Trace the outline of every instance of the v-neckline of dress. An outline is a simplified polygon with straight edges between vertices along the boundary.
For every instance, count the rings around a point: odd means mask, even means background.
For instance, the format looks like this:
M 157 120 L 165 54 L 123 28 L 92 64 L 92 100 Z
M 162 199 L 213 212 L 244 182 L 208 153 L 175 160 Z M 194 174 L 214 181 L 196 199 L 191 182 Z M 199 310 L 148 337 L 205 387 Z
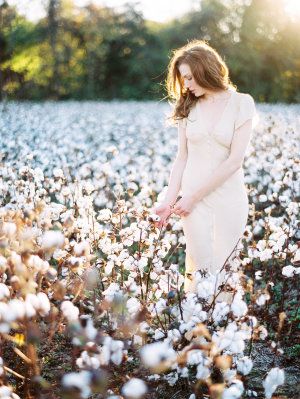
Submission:
M 230 89 L 227 90 L 230 92 L 230 95 L 221 113 L 221 115 L 217 122 L 213 125 L 211 129 L 207 130 L 207 132 L 210 136 L 214 132 L 216 128 L 220 123 L 223 118 L 232 99 L 234 95 L 235 91 L 236 90 Z M 197 117 L 198 115 L 200 122 L 203 116 L 202 111 L 200 104 L 200 102 L 198 102 L 197 115 Z M 199 109 L 200 107 L 200 111 Z

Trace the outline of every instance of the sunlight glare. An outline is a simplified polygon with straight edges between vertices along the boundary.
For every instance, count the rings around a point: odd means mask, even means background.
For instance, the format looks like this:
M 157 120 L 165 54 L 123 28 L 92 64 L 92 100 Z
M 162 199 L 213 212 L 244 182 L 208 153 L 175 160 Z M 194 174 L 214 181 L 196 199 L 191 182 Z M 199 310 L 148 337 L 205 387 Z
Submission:
M 300 0 L 285 0 L 285 4 L 284 8 L 288 15 L 289 15 L 294 19 L 300 18 Z

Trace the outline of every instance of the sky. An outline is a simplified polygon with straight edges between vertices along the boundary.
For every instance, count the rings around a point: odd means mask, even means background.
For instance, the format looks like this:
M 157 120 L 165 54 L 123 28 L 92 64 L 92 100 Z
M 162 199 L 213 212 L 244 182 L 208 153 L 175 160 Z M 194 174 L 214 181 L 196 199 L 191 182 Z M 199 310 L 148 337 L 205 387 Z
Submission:
M 202 0 L 128 0 L 131 2 L 139 3 L 137 9 L 141 11 L 146 19 L 161 22 L 165 22 L 175 17 L 178 17 L 193 9 L 199 9 Z M 9 4 L 16 5 L 20 13 L 25 14 L 27 18 L 33 21 L 36 21 L 45 15 L 45 9 L 44 5 L 48 3 L 49 0 L 7 0 Z M 118 7 L 129 1 L 123 0 L 73 0 L 76 5 L 83 6 L 92 2 L 96 4 L 113 7 Z M 300 18 L 300 0 L 284 0 L 285 8 L 286 12 L 294 19 L 298 21 Z M 274 5 L 276 4 L 276 0 L 274 0 Z M 0 3 L 4 0 L 0 0 Z
M 197 0 L 136 0 L 133 2 L 137 2 L 141 5 L 136 8 L 141 11 L 146 19 L 152 20 L 160 22 L 164 22 L 175 17 L 177 17 L 192 9 L 195 9 L 200 2 Z M 16 5 L 20 13 L 25 14 L 29 20 L 35 21 L 44 16 L 44 9 L 43 4 L 47 4 L 47 0 L 8 0 L 8 3 L 12 5 Z M 122 6 L 127 0 L 73 0 L 76 5 L 83 6 L 89 3 L 101 4 L 107 6 L 115 7 Z

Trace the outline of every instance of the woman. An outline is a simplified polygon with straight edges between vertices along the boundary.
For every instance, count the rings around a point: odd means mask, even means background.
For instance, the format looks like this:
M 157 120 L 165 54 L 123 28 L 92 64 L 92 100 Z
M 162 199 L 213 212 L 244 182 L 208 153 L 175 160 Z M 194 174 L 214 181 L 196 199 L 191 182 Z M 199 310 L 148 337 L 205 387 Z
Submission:
M 173 165 L 165 198 L 155 211 L 160 217 L 159 227 L 164 226 L 171 213 L 181 216 L 186 242 L 185 282 L 184 287 L 185 292 L 196 292 L 195 272 L 204 270 L 217 275 L 219 285 L 225 273 L 224 265 L 227 259 L 234 251 L 242 236 L 247 222 L 248 212 L 248 200 L 242 167 L 245 154 L 256 118 L 255 102 L 249 94 L 238 93 L 230 81 L 227 66 L 218 53 L 203 40 L 195 40 L 175 51 L 168 67 L 167 87 L 169 96 L 175 100 L 173 119 L 178 121 L 178 152 Z M 182 197 L 177 200 L 180 189 Z

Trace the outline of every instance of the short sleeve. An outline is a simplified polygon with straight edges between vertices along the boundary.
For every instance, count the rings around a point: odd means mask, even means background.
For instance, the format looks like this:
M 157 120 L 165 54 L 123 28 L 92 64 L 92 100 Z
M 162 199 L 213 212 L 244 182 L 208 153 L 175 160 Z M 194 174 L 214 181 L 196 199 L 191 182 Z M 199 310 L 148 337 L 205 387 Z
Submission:
M 247 120 L 251 119 L 252 121 L 252 128 L 253 128 L 257 125 L 258 121 L 258 116 L 254 100 L 251 95 L 243 93 L 240 100 L 238 108 L 237 115 L 235 122 L 235 130 L 237 129 L 244 124 Z

